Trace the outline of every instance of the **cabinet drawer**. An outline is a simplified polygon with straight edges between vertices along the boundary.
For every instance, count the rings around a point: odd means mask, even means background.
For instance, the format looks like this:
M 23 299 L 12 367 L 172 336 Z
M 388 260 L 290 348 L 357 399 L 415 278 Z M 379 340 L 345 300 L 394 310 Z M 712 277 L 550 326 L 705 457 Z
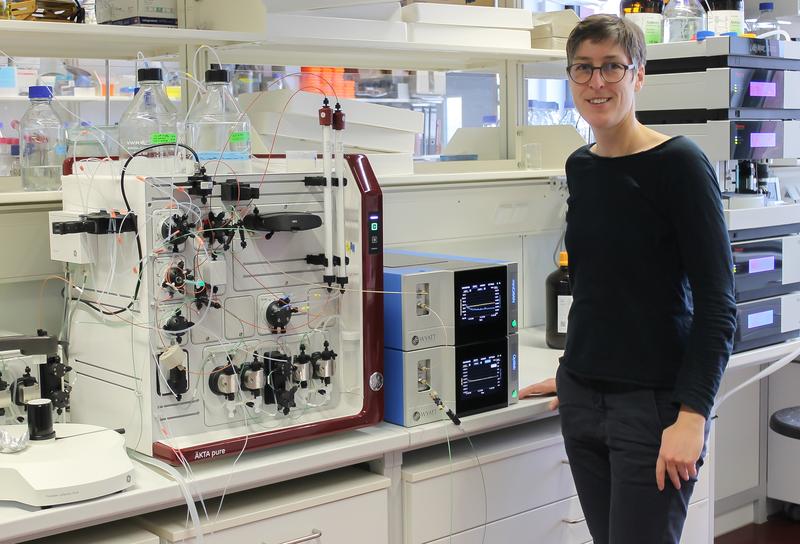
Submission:
M 27 544 L 85 544 L 89 543 L 96 544 L 159 544 L 159 538 L 154 534 L 139 527 L 130 520 L 121 520 L 71 532 L 59 534 L 50 537 L 28 541 Z
M 216 518 L 219 500 L 207 501 L 210 522 L 200 511 L 205 544 L 229 544 L 233 542 L 260 544 L 283 544 L 287 542 L 306 542 L 310 544 L 388 544 L 388 478 L 354 469 L 342 469 L 248 491 L 233 494 L 225 498 L 220 515 Z M 186 507 L 181 507 L 138 518 L 140 525 L 161 537 L 161 544 L 187 544 L 196 542 L 191 524 L 186 517 Z
M 446 537 L 434 541 L 428 544 L 492 544 L 520 542 L 555 544 L 585 544 L 591 542 L 591 536 L 583 518 L 577 496 L 556 503 L 491 523 L 486 526 L 486 534 L 484 540 L 484 527 L 479 527 L 456 534 L 452 538 Z
M 441 459 L 428 459 L 403 465 L 403 491 L 405 538 L 406 544 L 419 544 L 447 536 L 451 530 L 451 511 L 452 515 L 452 531 L 456 533 L 553 503 L 575 495 L 575 489 L 560 434 L 542 447 L 524 449 L 517 443 L 502 456 L 476 442 L 477 456 L 481 459 L 482 476 L 474 453 L 462 455 L 456 451 L 451 474 L 449 456 L 445 453 Z M 505 430 L 508 439 L 519 441 L 516 427 L 513 431 Z

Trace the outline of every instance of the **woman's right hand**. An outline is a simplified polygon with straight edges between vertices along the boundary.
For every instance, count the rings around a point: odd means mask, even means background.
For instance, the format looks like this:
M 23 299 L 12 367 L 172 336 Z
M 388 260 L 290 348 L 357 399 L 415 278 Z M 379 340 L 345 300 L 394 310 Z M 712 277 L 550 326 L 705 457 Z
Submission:
M 555 378 L 550 378 L 522 388 L 519 390 L 519 398 L 522 399 L 531 397 L 547 395 L 556 393 L 556 383 Z M 557 410 L 559 403 L 558 397 L 554 397 L 547 407 L 551 410 Z

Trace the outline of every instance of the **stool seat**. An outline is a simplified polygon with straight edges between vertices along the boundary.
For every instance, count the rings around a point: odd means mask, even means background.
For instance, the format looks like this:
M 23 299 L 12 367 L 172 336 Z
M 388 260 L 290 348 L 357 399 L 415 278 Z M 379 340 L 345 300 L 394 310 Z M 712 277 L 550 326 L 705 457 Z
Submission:
M 778 410 L 771 416 L 769 425 L 772 430 L 782 435 L 795 439 L 800 440 L 800 406 L 795 406 Z

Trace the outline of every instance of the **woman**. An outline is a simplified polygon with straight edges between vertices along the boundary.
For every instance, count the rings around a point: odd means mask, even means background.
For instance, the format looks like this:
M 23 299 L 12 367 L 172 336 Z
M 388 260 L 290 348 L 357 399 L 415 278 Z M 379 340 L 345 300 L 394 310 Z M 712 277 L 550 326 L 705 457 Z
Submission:
M 563 436 L 579 498 L 595 544 L 637 544 L 678 543 L 704 451 L 710 411 L 731 350 L 736 323 L 731 254 L 715 172 L 705 155 L 686 137 L 671 138 L 640 124 L 635 117 L 635 96 L 645 81 L 645 46 L 642 31 L 628 20 L 608 15 L 594 15 L 577 24 L 567 43 L 569 85 L 578 111 L 592 128 L 597 142 L 578 149 L 568 158 L 566 169 L 569 191 L 566 239 L 573 296 L 565 351 L 556 378 Z M 548 384 L 538 384 L 520 393 L 545 392 Z

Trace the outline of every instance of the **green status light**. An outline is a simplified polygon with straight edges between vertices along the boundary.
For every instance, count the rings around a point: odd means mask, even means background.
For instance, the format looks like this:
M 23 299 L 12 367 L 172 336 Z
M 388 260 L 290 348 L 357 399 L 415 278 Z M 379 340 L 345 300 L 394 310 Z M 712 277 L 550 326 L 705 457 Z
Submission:
M 513 328 L 516 328 L 517 326 L 517 320 L 512 320 L 511 324 Z
M 378 229 L 378 223 L 371 223 L 371 230 L 373 231 L 377 231 Z
M 518 394 L 518 392 L 516 389 L 512 391 L 512 398 L 517 398 Z

